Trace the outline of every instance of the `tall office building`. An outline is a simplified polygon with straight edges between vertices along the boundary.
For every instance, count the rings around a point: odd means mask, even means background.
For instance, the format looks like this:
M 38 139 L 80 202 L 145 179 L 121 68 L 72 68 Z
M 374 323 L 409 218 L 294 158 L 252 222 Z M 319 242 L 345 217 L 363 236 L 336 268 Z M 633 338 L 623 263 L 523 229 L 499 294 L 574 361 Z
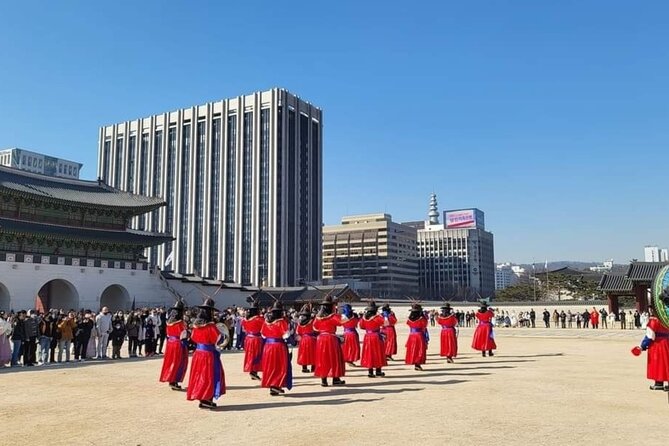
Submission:
M 644 258 L 645 262 L 665 262 L 669 261 L 669 249 L 665 248 L 660 248 L 656 246 L 645 246 L 644 251 Z
M 15 168 L 26 171 L 54 177 L 78 179 L 83 165 L 80 163 L 62 159 L 19 148 L 9 148 L 0 150 L 0 165 Z
M 416 228 L 393 222 L 391 216 L 386 213 L 343 217 L 341 224 L 323 227 L 323 280 L 347 280 L 369 283 L 369 293 L 375 298 L 402 298 L 406 296 L 416 296 L 418 291 L 416 256 Z
M 477 209 L 446 211 L 444 215 L 445 224 L 440 224 L 436 194 L 432 194 L 429 207 L 428 220 L 422 223 L 414 222 L 408 224 L 417 228 L 417 247 L 419 262 L 419 280 L 420 294 L 425 298 L 445 298 L 463 300 L 472 300 L 478 298 L 489 298 L 494 295 L 495 287 L 494 243 L 493 234 L 484 230 L 484 213 Z
M 168 203 L 167 207 L 133 219 L 132 228 L 172 233 L 176 241 L 148 250 L 149 262 L 164 269 L 247 285 L 262 286 L 288 286 L 320 279 L 322 207 L 322 110 L 282 89 L 266 91 L 191 107 L 100 128 L 98 174 L 105 182 L 119 189 L 140 194 L 163 197 Z

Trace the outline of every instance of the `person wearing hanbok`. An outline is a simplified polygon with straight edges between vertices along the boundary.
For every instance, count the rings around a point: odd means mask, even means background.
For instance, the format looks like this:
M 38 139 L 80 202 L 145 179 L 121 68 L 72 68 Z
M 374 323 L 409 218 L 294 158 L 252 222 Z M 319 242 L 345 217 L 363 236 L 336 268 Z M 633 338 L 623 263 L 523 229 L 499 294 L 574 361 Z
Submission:
M 86 357 L 90 359 L 96 358 L 97 350 L 97 343 L 99 336 L 98 330 L 94 323 L 91 333 L 86 350 Z
M 318 334 L 316 346 L 315 366 L 314 375 L 321 378 L 321 386 L 328 387 L 327 377 L 331 377 L 333 386 L 345 385 L 345 381 L 341 379 L 345 374 L 345 365 L 340 341 L 336 334 L 337 327 L 343 324 L 344 320 L 341 315 L 334 313 L 334 303 L 331 296 L 326 296 L 322 302 L 318 313 L 314 321 L 313 327 Z
M 5 312 L 0 312 L 0 367 L 4 367 L 10 364 L 12 356 L 12 348 L 10 344 L 9 338 L 12 328 L 11 323 L 8 322 L 7 316 Z
M 450 304 L 446 304 L 440 308 L 440 314 L 437 319 L 437 323 L 441 326 L 441 332 L 440 339 L 441 343 L 440 348 L 440 356 L 445 357 L 448 363 L 454 363 L 453 358 L 457 357 L 458 347 L 456 331 L 456 327 L 458 323 L 457 315 L 453 314 Z
M 159 380 L 161 382 L 167 382 L 172 390 L 182 390 L 180 384 L 183 380 L 185 376 L 188 363 L 188 351 L 187 326 L 183 319 L 183 315 L 185 307 L 183 301 L 179 299 L 174 306 L 168 310 L 168 317 L 166 321 L 166 328 L 167 344 L 165 348 L 165 353 L 163 357 L 163 363 Z
M 282 305 L 277 300 L 269 312 L 265 315 L 265 322 L 261 330 L 261 334 L 264 340 L 262 359 L 262 375 L 261 386 L 269 389 L 271 396 L 277 396 L 284 393 L 284 388 L 292 389 L 292 375 L 291 364 L 286 339 L 288 338 L 290 330 L 288 322 L 284 316 Z
M 305 304 L 301 309 L 298 315 L 298 323 L 296 328 L 296 332 L 298 339 L 298 347 L 297 364 L 302 366 L 302 373 L 307 373 L 314 371 L 316 345 L 318 333 L 314 331 L 313 326 L 314 320 L 310 304 Z
M 364 314 L 359 323 L 360 328 L 365 330 L 363 341 L 360 363 L 361 367 L 368 368 L 368 378 L 382 377 L 386 375 L 381 368 L 387 365 L 386 353 L 384 347 L 384 343 L 381 336 L 381 329 L 384 325 L 384 316 L 377 314 L 378 308 L 375 302 L 371 301 L 366 308 Z
M 197 345 L 192 357 L 187 392 L 187 400 L 200 400 L 199 409 L 213 409 L 217 407 L 214 401 L 226 392 L 225 377 L 219 351 L 217 346 L 221 337 L 221 333 L 214 322 L 215 303 L 212 298 L 207 298 L 202 306 L 198 306 L 199 311 L 194 321 L 191 336 L 191 341 Z
M 252 306 L 246 309 L 246 314 L 241 323 L 241 327 L 244 333 L 244 354 L 243 371 L 249 374 L 252 380 L 261 380 L 258 372 L 262 371 L 262 363 L 263 341 L 261 335 L 261 330 L 265 321 L 260 312 L 258 305 L 254 302 Z
M 405 364 L 410 365 L 414 365 L 414 370 L 423 370 L 421 365 L 426 363 L 427 345 L 427 331 L 428 321 L 423 312 L 421 305 L 417 304 L 413 304 L 407 321 L 410 331 L 405 345 L 406 349 Z
M 385 349 L 385 356 L 390 360 L 394 360 L 393 356 L 397 354 L 397 335 L 395 326 L 397 322 L 397 319 L 389 304 L 385 304 L 382 308 L 382 315 L 384 319 L 384 325 L 382 328 L 382 333 L 385 339 L 384 343 Z
M 494 312 L 490 309 L 488 307 L 486 302 L 482 302 L 480 308 L 476 314 L 477 323 L 472 342 L 472 348 L 482 352 L 482 356 L 485 357 L 487 352 L 489 356 L 494 356 L 493 352 L 497 347 L 494 338 L 493 326 L 492 321 L 494 317 Z
M 652 390 L 665 390 L 669 391 L 669 328 L 664 326 L 658 318 L 654 314 L 653 309 L 650 309 L 650 316 L 646 328 L 646 332 L 640 346 L 640 350 L 647 351 L 647 378 L 655 383 L 649 387 Z
M 349 319 L 343 323 L 344 333 L 343 351 L 344 361 L 354 367 L 356 361 L 360 360 L 361 356 L 360 340 L 357 328 L 360 321 L 355 312 L 353 312 L 351 305 L 345 304 L 343 307 L 342 314 Z

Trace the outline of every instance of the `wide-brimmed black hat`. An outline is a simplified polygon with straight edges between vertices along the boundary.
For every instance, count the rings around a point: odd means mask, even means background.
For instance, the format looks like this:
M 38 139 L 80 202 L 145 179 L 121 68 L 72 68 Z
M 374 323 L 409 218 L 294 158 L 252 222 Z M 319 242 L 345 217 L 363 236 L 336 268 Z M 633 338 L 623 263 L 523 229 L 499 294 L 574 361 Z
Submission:
M 297 313 L 301 316 L 303 315 L 307 315 L 311 316 L 312 314 L 311 304 L 304 304 L 301 308 L 299 313 Z
M 185 309 L 185 304 L 181 298 L 179 298 L 175 303 L 173 307 L 171 307 L 168 309 L 168 313 L 174 310 L 174 311 L 183 312 Z
M 480 301 L 480 310 L 482 310 L 484 311 L 488 309 L 488 305 L 486 301 Z
M 378 307 L 376 303 L 377 302 L 372 301 L 371 300 L 365 309 L 366 314 L 367 313 L 375 313 L 378 311 Z
M 324 298 L 320 303 L 320 305 L 330 305 L 330 306 L 334 305 L 334 302 L 331 296 L 329 295 L 328 295 L 324 297 Z
M 411 305 L 411 312 L 422 312 L 423 310 L 421 305 L 417 303 L 415 303 Z
M 381 309 L 383 310 L 381 311 L 390 311 L 391 309 L 389 304 L 387 303 L 383 305 Z
M 451 313 L 452 309 L 453 308 L 449 305 L 451 304 L 446 303 L 446 304 L 440 307 L 440 309 L 447 313 Z
M 283 306 L 280 301 L 275 301 L 271 309 L 271 312 L 275 314 L 278 313 L 278 314 L 282 314 L 283 312 Z
M 197 307 L 201 309 L 209 310 L 217 312 L 221 311 L 215 307 L 216 303 L 215 302 L 212 298 L 206 298 L 203 304 L 198 306 Z

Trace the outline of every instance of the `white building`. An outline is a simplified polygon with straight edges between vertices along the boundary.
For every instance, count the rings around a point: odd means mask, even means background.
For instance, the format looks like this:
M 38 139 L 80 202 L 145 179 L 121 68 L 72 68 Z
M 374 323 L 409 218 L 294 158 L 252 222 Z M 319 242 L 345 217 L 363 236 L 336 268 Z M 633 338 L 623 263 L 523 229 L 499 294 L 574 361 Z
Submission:
M 82 165 L 83 164 L 54 157 L 19 148 L 7 148 L 0 151 L 0 165 L 8 167 L 12 167 L 30 172 L 56 177 L 78 179 Z
M 669 261 L 669 249 L 665 248 L 660 249 L 658 246 L 646 246 L 644 249 L 644 258 L 645 262 L 665 262 Z
M 522 276 L 525 275 L 525 269 L 518 265 L 513 265 L 509 263 L 496 264 L 495 277 L 495 290 L 502 290 L 506 288 L 517 284 Z
M 606 272 L 608 272 L 612 270 L 614 263 L 613 259 L 612 259 L 605 261 L 600 265 L 592 267 L 589 268 L 590 271 L 601 273 Z
M 322 110 L 281 89 L 273 89 L 101 127 L 99 138 L 98 176 L 120 190 L 164 198 L 168 206 L 149 215 L 134 218 L 132 228 L 171 233 L 176 241 L 149 250 L 147 255 L 152 264 L 168 270 L 245 285 L 264 286 L 289 286 L 320 279 L 321 263 L 322 189 Z
M 439 222 L 436 194 L 431 194 L 428 220 L 422 223 L 408 223 L 417 228 L 417 246 L 419 262 L 419 284 L 421 295 L 425 298 L 443 298 L 464 299 L 489 298 L 493 296 L 495 287 L 494 241 L 493 234 L 484 230 L 483 224 L 484 218 L 483 212 L 477 209 L 447 211 L 444 217 L 446 222 L 452 224 L 452 229 Z

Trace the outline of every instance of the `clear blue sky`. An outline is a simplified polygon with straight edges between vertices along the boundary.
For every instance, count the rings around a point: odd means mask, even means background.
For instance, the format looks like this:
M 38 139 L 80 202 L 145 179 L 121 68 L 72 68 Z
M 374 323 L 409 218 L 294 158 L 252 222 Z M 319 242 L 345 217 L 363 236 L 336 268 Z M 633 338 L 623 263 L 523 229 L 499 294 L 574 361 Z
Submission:
M 598 260 L 611 257 L 620 262 L 642 256 L 645 243 L 669 246 L 669 207 L 666 200 L 669 129 L 669 3 L 661 1 L 499 1 L 453 2 L 269 1 L 113 1 L 5 2 L 0 8 L 0 146 L 20 146 L 84 162 L 83 177 L 95 178 L 99 126 L 277 86 L 285 88 L 324 108 L 324 223 L 336 223 L 343 214 L 386 211 L 397 220 L 425 219 L 430 192 L 437 192 L 441 209 L 474 206 L 486 211 L 487 227 L 495 233 L 497 261 Z

